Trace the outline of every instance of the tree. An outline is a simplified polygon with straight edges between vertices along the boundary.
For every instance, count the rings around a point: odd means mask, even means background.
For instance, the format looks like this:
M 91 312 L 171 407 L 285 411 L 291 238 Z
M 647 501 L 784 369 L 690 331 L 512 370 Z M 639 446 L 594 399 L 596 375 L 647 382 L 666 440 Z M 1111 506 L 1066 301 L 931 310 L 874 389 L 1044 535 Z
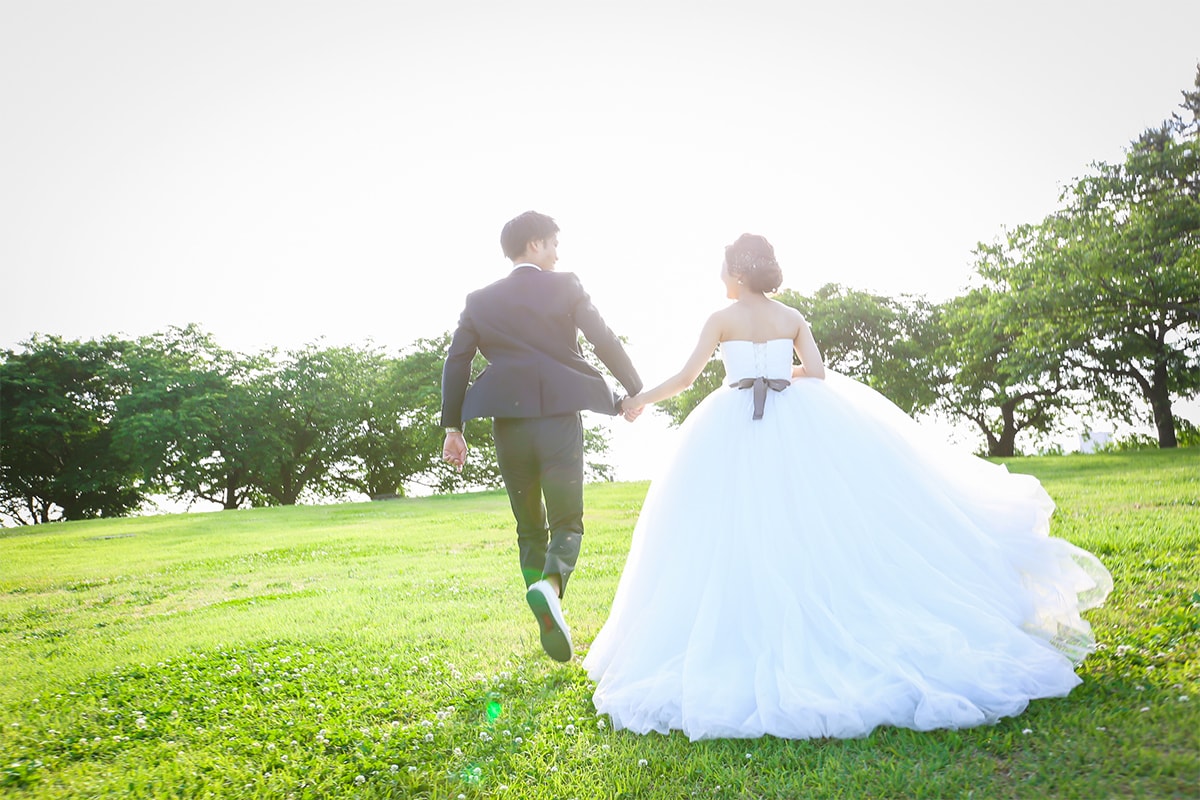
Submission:
M 943 304 L 940 316 L 941 338 L 934 355 L 945 378 L 940 384 L 936 406 L 951 416 L 959 416 L 973 423 L 985 437 L 988 456 L 1005 457 L 1015 456 L 1017 436 L 1025 432 L 1048 434 L 1055 428 L 1061 411 L 1072 406 L 1071 382 L 1066 379 L 1061 354 L 1040 352 L 1023 347 L 1021 333 L 1024 318 L 1020 311 L 1020 296 L 1007 287 L 994 284 L 976 288 Z M 982 259 L 1003 259 L 1009 256 L 1005 248 L 995 246 L 979 250 Z
M 255 377 L 268 369 L 269 363 L 264 356 L 247 357 L 221 348 L 209 336 L 194 325 L 144 337 L 126 353 L 131 391 L 118 402 L 118 440 L 155 491 L 189 502 L 200 500 L 221 504 L 227 510 L 268 501 L 252 480 L 263 441 L 265 400 L 254 395 Z
M 343 485 L 374 498 L 405 495 L 410 485 L 421 485 L 443 493 L 464 486 L 497 486 L 500 480 L 488 420 L 471 420 L 466 429 L 472 453 L 461 473 L 440 459 L 443 433 L 440 427 L 440 378 L 449 336 L 445 334 L 439 338 L 418 340 L 398 356 L 381 364 L 369 379 L 366 414 L 351 444 L 353 455 L 349 462 L 339 466 L 336 477 Z
M 809 298 L 787 290 L 776 299 L 801 311 L 809 322 L 825 362 L 830 368 L 866 383 L 910 414 L 918 413 L 935 402 L 940 378 L 935 361 L 931 358 L 936 346 L 936 307 L 923 298 L 908 296 L 890 298 L 827 283 Z
M 267 370 L 251 378 L 247 387 L 260 422 L 252 432 L 256 441 L 250 463 L 250 483 L 271 503 L 294 506 L 302 496 L 337 496 L 345 487 L 335 468 L 354 458 L 353 444 L 368 415 L 370 387 L 374 375 L 382 368 L 383 357 L 378 348 L 322 347 L 313 344 L 289 353 Z
M 129 381 L 121 361 L 130 344 L 114 337 L 85 342 L 36 335 L 23 344 L 23 352 L 3 351 L 0 369 L 0 511 L 20 524 L 124 515 L 139 507 L 145 499 L 145 487 L 138 485 L 136 466 L 114 442 L 113 422 L 118 399 L 128 391 Z
M 1081 384 L 1104 410 L 1126 421 L 1141 415 L 1129 395 L 1140 396 L 1149 409 L 1162 448 L 1176 446 L 1172 396 L 1192 396 L 1200 387 L 1200 148 L 1195 136 L 1182 141 L 1149 135 L 1135 144 L 1121 165 L 1096 164 L 1097 173 L 1076 183 L 1067 193 L 1068 205 L 1036 226 L 1026 227 L 1026 257 L 1011 263 L 988 265 L 984 277 L 1008 281 L 1020 290 L 1027 310 L 1021 346 L 1033 351 L 1060 353 L 1069 367 L 1081 375 Z

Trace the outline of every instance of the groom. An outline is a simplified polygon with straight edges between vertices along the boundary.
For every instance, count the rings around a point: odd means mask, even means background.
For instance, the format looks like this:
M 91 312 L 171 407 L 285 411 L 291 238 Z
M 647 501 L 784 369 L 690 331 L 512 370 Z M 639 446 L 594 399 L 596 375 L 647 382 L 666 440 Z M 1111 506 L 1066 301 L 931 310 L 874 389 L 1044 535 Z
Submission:
M 468 453 L 461 426 L 466 419 L 492 416 L 496 456 L 516 522 L 520 563 L 527 589 L 526 599 L 539 624 L 542 646 L 551 658 L 564 663 L 572 658 L 571 638 L 559 603 L 577 559 L 583 532 L 583 432 L 580 411 L 585 410 L 636 419 L 641 409 L 629 408 L 581 353 L 578 336 L 581 331 L 601 360 L 632 396 L 643 386 L 619 340 L 609 329 L 574 274 L 555 272 L 559 228 L 552 218 L 530 210 L 509 221 L 501 232 L 501 246 L 515 267 L 508 276 L 469 295 L 449 348 L 443 372 L 441 424 L 445 431 L 443 458 L 461 469 Z M 489 363 L 472 383 L 470 379 L 471 363 L 478 350 Z

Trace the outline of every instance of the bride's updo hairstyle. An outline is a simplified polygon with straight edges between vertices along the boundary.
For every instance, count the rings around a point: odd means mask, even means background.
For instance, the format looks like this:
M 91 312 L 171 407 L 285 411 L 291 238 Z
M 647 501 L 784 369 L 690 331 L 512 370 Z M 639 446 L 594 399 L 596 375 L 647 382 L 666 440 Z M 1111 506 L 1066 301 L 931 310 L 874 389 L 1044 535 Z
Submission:
M 764 237 L 752 234 L 744 234 L 725 249 L 725 259 L 729 274 L 751 289 L 765 294 L 775 292 L 782 283 L 783 278 L 781 269 L 776 260 L 773 247 Z

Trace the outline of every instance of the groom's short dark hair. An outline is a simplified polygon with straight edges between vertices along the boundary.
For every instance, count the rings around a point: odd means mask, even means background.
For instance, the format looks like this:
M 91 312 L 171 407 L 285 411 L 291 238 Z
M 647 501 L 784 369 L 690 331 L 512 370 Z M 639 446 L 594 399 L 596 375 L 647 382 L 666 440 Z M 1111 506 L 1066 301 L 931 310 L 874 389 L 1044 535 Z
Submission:
M 548 239 L 559 231 L 559 227 L 551 217 L 531 210 L 523 213 L 505 224 L 501 234 L 501 243 L 504 254 L 510 259 L 515 259 L 524 253 L 529 242 Z

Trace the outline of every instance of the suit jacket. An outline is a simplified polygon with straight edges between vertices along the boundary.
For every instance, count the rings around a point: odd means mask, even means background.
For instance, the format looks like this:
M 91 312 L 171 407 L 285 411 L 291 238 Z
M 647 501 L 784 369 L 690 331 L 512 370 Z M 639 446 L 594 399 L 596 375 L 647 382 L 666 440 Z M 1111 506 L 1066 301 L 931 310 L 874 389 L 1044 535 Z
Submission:
M 589 410 L 612 415 L 619 413 L 619 398 L 601 374 L 583 358 L 577 334 L 581 331 L 603 363 L 631 395 L 641 391 L 642 383 L 617 337 L 606 325 L 575 274 L 543 271 L 533 266 L 521 266 L 506 277 L 469 295 L 448 351 L 442 378 L 442 426 L 461 426 L 463 420 L 482 417 L 520 418 L 550 416 Z M 472 384 L 470 380 L 471 361 L 478 350 L 489 363 Z

